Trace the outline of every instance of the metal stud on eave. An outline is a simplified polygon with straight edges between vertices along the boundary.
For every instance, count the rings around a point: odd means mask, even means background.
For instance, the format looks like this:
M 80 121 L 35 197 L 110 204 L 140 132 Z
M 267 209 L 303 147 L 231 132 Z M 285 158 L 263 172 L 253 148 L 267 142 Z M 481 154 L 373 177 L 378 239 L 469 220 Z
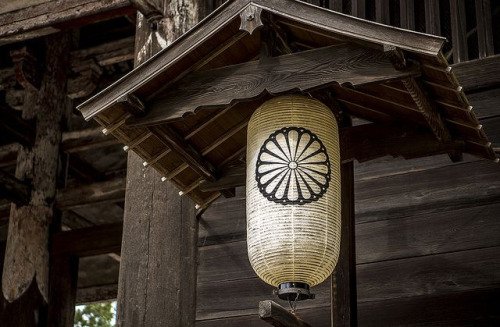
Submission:
M 338 128 L 334 115 L 325 105 L 314 99 L 303 96 L 282 96 L 264 103 L 253 115 L 248 125 L 247 157 L 247 233 L 249 258 L 253 268 L 259 277 L 269 284 L 278 288 L 278 294 L 282 299 L 295 300 L 310 298 L 309 288 L 323 282 L 332 272 L 338 259 L 340 244 L 340 160 Z

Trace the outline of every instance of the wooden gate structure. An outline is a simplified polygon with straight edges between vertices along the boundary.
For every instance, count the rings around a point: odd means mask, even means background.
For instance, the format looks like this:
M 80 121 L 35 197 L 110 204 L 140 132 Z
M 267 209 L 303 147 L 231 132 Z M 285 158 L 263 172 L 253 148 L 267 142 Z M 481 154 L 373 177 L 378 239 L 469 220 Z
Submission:
M 72 0 L 49 0 L 30 7 L 22 3 L 0 11 L 0 86 L 1 97 L 0 193 L 6 200 L 0 203 L 0 257 L 3 264 L 0 326 L 72 326 L 74 304 L 118 298 L 120 326 L 334 326 L 497 325 L 500 321 L 498 310 L 500 290 L 500 221 L 500 172 L 498 168 L 500 117 L 500 69 L 498 23 L 500 3 L 476 0 L 472 8 L 460 1 L 363 1 L 232 0 L 222 4 L 210 0 L 202 6 L 195 1 L 89 1 L 76 7 Z M 296 317 L 273 303 L 260 301 L 273 299 L 272 288 L 257 279 L 246 257 L 244 200 L 246 129 L 250 116 L 263 102 L 282 94 L 302 94 L 320 100 L 332 110 L 340 126 L 342 171 L 342 230 L 341 259 L 331 279 L 315 288 L 316 298 L 299 304 Z M 88 128 L 74 107 L 92 124 Z M 192 28 L 200 16 L 211 13 Z

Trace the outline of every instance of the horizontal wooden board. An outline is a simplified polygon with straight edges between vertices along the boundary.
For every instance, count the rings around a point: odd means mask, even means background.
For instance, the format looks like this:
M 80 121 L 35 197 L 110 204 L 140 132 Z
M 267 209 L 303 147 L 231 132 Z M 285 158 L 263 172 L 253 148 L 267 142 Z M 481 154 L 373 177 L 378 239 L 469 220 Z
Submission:
M 412 298 L 361 303 L 358 307 L 359 326 L 368 327 L 389 327 L 404 326 L 408 327 L 433 326 L 453 326 L 457 327 L 474 326 L 498 326 L 500 322 L 500 295 L 500 288 L 491 290 L 479 290 L 453 293 L 444 295 L 430 296 L 416 296 Z M 235 326 L 256 327 L 265 327 L 269 325 L 259 319 L 257 314 L 222 319 L 204 320 L 197 321 L 196 327 L 231 327 Z M 330 327 L 329 307 L 320 306 L 308 309 L 301 308 L 299 303 L 297 315 L 312 326 L 317 327 Z
M 478 289 L 497 288 L 500 282 L 500 247 L 488 248 L 412 258 L 365 264 L 357 266 L 358 283 L 358 303 L 396 299 L 405 299 L 420 295 L 443 295 Z M 257 303 L 262 300 L 271 298 L 272 287 L 255 278 L 223 282 L 199 284 L 198 290 L 197 319 L 202 320 L 253 314 L 257 312 Z M 305 301 L 299 306 L 303 308 L 309 308 L 328 305 L 330 300 L 330 282 L 325 282 L 312 289 L 318 295 L 314 301 Z
M 415 166 L 409 165 L 405 161 L 404 170 L 415 170 L 411 172 L 402 172 L 391 174 L 390 167 L 391 162 L 382 162 L 376 168 L 380 172 L 373 174 L 365 172 L 362 179 L 357 179 L 355 185 L 356 211 L 356 219 L 357 223 L 406 217 L 424 213 L 439 212 L 500 202 L 500 168 L 497 164 L 487 161 L 472 161 L 450 165 L 441 165 L 441 160 L 428 163 L 436 168 L 427 169 L 416 161 Z M 241 240 L 245 239 L 246 224 L 245 215 L 245 200 L 244 195 L 230 199 L 225 199 L 215 202 L 201 217 L 199 242 L 200 246 Z
M 370 222 L 356 225 L 356 262 L 360 264 L 383 261 L 462 251 L 472 249 L 500 246 L 500 207 L 500 203 L 474 207 L 383 221 Z M 198 283 L 210 283 L 256 277 L 248 260 L 246 240 L 241 241 L 200 247 L 200 263 L 198 271 Z
M 500 85 L 500 55 L 474 60 L 464 62 L 453 65 L 453 70 L 460 84 L 467 91 Z
M 467 94 L 468 99 L 473 107 L 473 111 L 480 120 L 486 118 L 496 116 L 500 116 L 500 88 L 494 88 L 479 92 Z
M 360 181 L 355 184 L 356 210 L 356 219 L 358 223 L 367 221 L 382 220 L 410 216 L 420 212 L 437 212 L 455 208 L 461 208 L 500 201 L 500 170 L 498 164 L 488 161 L 476 161 L 474 162 L 457 164 L 419 172 L 402 174 L 375 179 Z

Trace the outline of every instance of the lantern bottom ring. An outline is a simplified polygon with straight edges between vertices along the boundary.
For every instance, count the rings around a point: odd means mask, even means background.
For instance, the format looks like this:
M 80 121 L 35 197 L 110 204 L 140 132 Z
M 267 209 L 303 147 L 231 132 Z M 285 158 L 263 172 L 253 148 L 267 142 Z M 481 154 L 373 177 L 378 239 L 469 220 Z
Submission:
M 299 301 L 309 299 L 314 299 L 316 295 L 310 293 L 310 289 L 309 285 L 305 283 L 293 282 L 287 282 L 285 283 L 279 284 L 277 292 L 278 297 L 283 300 L 292 301 Z

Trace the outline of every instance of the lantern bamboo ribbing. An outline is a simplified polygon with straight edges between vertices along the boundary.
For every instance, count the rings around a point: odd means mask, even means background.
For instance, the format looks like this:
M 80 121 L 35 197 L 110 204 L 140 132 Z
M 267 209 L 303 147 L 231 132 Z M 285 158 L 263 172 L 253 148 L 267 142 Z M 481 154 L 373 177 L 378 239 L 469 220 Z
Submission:
M 329 109 L 319 101 L 303 96 L 283 96 L 268 101 L 256 110 L 248 125 L 247 160 L 247 230 L 248 252 L 251 265 L 259 277 L 269 284 L 277 287 L 289 283 L 297 283 L 306 284 L 306 289 L 322 282 L 332 273 L 338 259 L 340 243 L 340 217 L 341 213 L 340 190 L 340 161 L 338 128 L 335 117 Z

